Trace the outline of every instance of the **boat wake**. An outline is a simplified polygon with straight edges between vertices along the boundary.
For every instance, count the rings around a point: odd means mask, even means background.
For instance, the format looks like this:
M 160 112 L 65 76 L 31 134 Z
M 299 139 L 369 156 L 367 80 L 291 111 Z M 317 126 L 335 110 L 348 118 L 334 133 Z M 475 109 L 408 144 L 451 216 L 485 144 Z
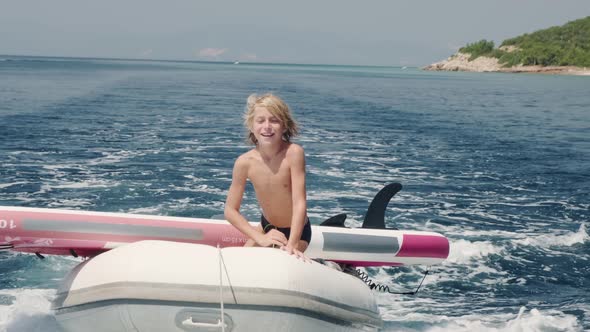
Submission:
M 50 309 L 52 299 L 55 295 L 56 289 L 16 289 L 14 290 L 0 290 L 0 332 L 58 332 L 60 331 L 55 318 Z

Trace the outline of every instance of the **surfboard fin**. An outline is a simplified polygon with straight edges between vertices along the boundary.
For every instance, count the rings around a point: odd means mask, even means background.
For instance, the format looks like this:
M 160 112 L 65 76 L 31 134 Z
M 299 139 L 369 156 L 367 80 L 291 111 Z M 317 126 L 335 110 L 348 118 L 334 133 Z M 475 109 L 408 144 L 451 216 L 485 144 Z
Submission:
M 384 222 L 385 212 L 389 202 L 394 195 L 402 189 L 402 185 L 399 183 L 390 183 L 380 190 L 375 196 L 370 204 L 364 219 L 363 223 L 362 228 L 377 229 L 385 229 L 385 220 Z
M 320 226 L 339 227 L 345 227 L 344 223 L 347 217 L 347 213 L 342 213 L 337 215 L 336 215 L 329 218 L 324 221 L 320 224 Z

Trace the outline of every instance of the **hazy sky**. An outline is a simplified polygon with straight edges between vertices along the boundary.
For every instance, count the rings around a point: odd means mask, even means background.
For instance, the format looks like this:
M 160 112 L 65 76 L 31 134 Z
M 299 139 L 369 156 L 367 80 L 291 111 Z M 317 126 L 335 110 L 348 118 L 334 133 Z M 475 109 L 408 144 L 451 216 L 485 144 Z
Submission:
M 505 39 L 590 15 L 590 0 L 388 0 L 360 0 L 356 1 L 310 0 L 279 1 L 261 0 L 223 1 L 175 0 L 101 0 L 95 1 L 73 0 L 0 0 L 0 54 L 200 60 L 369 65 L 423 65 L 446 58 L 461 46 L 484 38 L 498 43 Z

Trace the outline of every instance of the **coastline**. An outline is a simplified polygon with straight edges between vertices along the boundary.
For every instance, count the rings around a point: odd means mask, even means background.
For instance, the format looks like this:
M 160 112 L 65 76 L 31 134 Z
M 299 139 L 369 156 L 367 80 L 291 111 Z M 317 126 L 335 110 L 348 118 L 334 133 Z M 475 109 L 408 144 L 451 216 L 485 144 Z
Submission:
M 517 73 L 528 73 L 551 74 L 567 75 L 590 76 L 590 68 L 570 66 L 525 66 L 522 65 L 510 67 L 503 67 L 498 63 L 498 59 L 494 58 L 481 56 L 469 62 L 470 54 L 459 52 L 444 60 L 421 68 L 422 70 L 433 71 L 456 71 L 479 72 L 494 72 Z

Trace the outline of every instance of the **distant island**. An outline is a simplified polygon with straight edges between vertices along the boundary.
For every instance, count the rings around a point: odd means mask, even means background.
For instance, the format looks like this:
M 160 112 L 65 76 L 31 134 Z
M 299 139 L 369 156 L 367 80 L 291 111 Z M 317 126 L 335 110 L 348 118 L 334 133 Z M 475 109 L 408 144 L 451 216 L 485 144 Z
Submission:
M 517 73 L 521 72 L 581 75 L 590 75 L 590 15 L 588 17 L 569 22 L 562 26 L 552 27 L 506 40 L 496 49 L 493 41 L 482 40 L 469 44 L 447 59 L 422 68 L 423 70 L 441 71 L 505 72 Z

